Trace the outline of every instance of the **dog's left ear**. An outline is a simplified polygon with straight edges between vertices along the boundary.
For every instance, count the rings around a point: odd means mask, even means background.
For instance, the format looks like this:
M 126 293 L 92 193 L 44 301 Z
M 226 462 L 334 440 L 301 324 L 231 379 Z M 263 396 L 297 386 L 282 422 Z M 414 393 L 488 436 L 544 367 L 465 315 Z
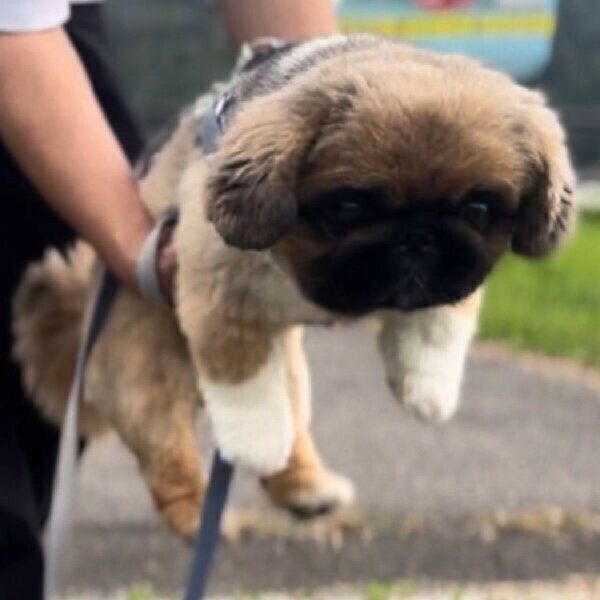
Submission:
M 528 92 L 524 104 L 526 113 L 520 117 L 520 123 L 516 128 L 520 134 L 519 146 L 524 159 L 526 172 L 525 181 L 521 194 L 518 217 L 512 244 L 513 251 L 529 257 L 540 257 L 552 252 L 572 232 L 576 219 L 576 211 L 574 191 L 576 180 L 566 145 L 564 130 L 556 114 L 546 106 L 544 96 L 535 92 Z

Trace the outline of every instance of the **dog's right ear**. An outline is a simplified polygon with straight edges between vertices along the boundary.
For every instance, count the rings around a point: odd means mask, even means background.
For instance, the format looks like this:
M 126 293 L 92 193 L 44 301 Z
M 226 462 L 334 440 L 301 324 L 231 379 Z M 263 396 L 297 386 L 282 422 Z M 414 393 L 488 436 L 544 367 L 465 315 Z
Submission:
M 240 112 L 222 138 L 219 149 L 211 159 L 211 174 L 208 181 L 207 216 L 226 243 L 239 248 L 263 250 L 270 247 L 295 223 L 297 216 L 296 189 L 298 174 L 325 127 L 329 129 L 342 123 L 351 110 L 356 88 L 347 85 L 331 86 L 325 89 L 318 80 L 316 85 L 310 84 L 266 95 L 250 101 Z
M 260 98 L 251 102 L 234 121 L 221 140 L 220 148 L 211 159 L 211 173 L 208 182 L 207 216 L 226 243 L 239 248 L 263 250 L 272 246 L 296 220 L 297 210 L 295 195 L 296 173 L 310 134 L 308 123 L 290 111 L 286 102 L 272 97 Z

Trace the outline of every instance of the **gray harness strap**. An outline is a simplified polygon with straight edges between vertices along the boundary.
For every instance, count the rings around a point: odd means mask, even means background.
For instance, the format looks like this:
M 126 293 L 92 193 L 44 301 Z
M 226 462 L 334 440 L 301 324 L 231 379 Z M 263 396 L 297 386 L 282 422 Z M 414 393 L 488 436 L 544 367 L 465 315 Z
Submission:
M 210 154 L 215 152 L 218 147 L 218 141 L 224 131 L 225 125 L 225 114 L 228 108 L 232 103 L 234 99 L 232 92 L 226 89 L 213 103 L 212 108 L 203 115 L 201 123 L 196 136 L 196 144 L 202 147 L 204 154 Z
M 159 244 L 162 231 L 166 227 L 174 227 L 178 219 L 178 211 L 176 207 L 171 207 L 162 215 L 156 225 L 146 239 L 143 245 L 137 261 L 136 270 L 137 282 L 142 295 L 154 305 L 168 307 L 170 302 L 166 299 L 160 286 L 157 270 L 157 260 L 159 249 Z

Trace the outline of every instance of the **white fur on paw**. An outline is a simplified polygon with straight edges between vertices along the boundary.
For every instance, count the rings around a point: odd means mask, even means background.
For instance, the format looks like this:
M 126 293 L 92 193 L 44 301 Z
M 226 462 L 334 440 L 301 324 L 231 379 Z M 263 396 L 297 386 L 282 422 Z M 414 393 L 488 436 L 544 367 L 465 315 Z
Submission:
M 412 412 L 424 420 L 437 422 L 446 421 L 454 415 L 458 407 L 465 360 L 470 341 L 475 331 L 476 315 L 463 312 L 448 305 L 407 314 L 392 315 L 388 318 L 379 336 L 379 344 L 389 384 L 396 398 Z
M 426 421 L 441 422 L 449 420 L 456 413 L 459 403 L 459 382 L 446 380 L 441 372 L 437 375 L 433 374 L 409 374 L 404 377 L 401 382 L 392 385 L 395 389 L 397 398 L 412 412 L 420 418 Z
M 337 474 L 328 472 L 326 477 L 320 484 L 313 487 L 306 487 L 298 488 L 290 494 L 286 504 L 293 509 L 308 515 L 316 514 L 348 506 L 354 502 L 355 498 L 355 491 L 354 484 L 347 478 Z
M 287 464 L 293 445 L 293 423 L 290 403 L 288 399 L 283 357 L 279 344 L 276 344 L 268 362 L 252 377 L 238 384 L 230 384 L 201 379 L 199 385 L 207 407 L 217 445 L 225 458 L 235 463 L 249 468 L 262 476 L 270 475 L 283 469 Z

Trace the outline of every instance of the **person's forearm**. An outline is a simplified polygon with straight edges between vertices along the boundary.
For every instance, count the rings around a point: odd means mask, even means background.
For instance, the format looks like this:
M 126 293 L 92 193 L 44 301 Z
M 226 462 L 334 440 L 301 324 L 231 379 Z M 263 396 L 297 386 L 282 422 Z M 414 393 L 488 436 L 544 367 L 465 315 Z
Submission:
M 37 33 L 17 34 L 0 34 L 0 136 L 45 200 L 83 237 L 92 243 L 109 266 L 122 281 L 133 287 L 134 262 L 139 249 L 150 227 L 150 220 L 139 199 L 137 187 L 127 160 L 105 119 L 95 98 L 84 70 L 71 44 L 61 28 Z
M 237 48 L 243 43 L 261 37 L 272 36 L 294 41 L 330 34 L 337 32 L 337 25 L 332 0 L 218 0 L 218 7 L 223 17 L 233 44 Z

